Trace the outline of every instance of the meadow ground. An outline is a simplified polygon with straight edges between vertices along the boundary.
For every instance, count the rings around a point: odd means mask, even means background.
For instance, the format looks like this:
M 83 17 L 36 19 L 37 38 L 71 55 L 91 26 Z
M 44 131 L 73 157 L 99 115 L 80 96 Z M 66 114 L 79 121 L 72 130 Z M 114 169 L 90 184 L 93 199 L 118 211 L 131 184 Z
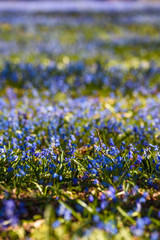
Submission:
M 97 14 L 25 14 L 1 13 L 0 18 L 0 175 L 0 239 L 62 239 L 66 240 L 73 239 L 116 239 L 144 239 L 158 240 L 160 224 L 160 178 L 160 79 L 160 16 L 158 11 L 141 13 Z

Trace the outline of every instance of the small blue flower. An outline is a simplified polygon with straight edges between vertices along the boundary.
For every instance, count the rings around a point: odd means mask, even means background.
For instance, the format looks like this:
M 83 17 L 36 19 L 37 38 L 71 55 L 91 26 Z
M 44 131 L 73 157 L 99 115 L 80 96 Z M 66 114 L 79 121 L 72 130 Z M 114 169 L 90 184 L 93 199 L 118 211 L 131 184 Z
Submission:
M 99 185 L 99 180 L 97 179 L 96 178 L 93 182 L 93 184 L 97 185 L 98 183 Z
M 57 220 L 52 223 L 52 227 L 55 228 L 59 227 L 60 225 L 61 224 L 59 220 Z
M 106 200 L 103 200 L 102 202 L 101 200 L 100 207 L 103 211 L 108 205 L 108 202 Z
M 100 219 L 98 215 L 94 215 L 93 217 L 93 221 L 97 223 L 97 221 L 98 223 Z
M 143 158 L 138 154 L 137 156 L 137 160 L 136 160 L 135 164 L 139 164 L 142 163 Z
M 13 167 L 9 167 L 7 170 L 7 172 L 10 172 L 14 170 Z
M 64 219 L 67 221 L 71 220 L 71 214 L 70 210 L 66 209 L 64 215 Z
M 58 178 L 59 175 L 56 173 L 55 172 L 52 176 L 52 178 Z
M 159 233 L 155 231 L 155 232 L 152 233 L 151 236 L 150 240 L 159 240 Z
M 115 189 L 113 186 L 110 186 L 107 193 L 108 197 L 114 199 L 115 197 L 116 190 Z
M 59 179 L 61 182 L 63 179 L 63 178 L 60 174 Z
M 89 202 L 93 202 L 94 201 L 94 197 L 91 195 L 89 197 L 88 196 Z
M 118 232 L 118 230 L 113 221 L 108 221 L 104 226 L 104 230 L 107 232 L 112 234 L 113 235 L 117 234 Z

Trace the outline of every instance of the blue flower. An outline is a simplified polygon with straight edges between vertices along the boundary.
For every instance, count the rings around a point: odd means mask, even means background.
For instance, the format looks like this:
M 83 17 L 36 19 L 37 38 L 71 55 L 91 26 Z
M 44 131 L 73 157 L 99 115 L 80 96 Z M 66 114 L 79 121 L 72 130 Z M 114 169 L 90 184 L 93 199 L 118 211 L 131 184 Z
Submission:
M 59 220 L 57 220 L 52 223 L 52 227 L 55 228 L 59 227 L 60 225 L 61 224 Z
M 137 228 L 143 229 L 145 225 L 144 219 L 142 218 L 138 218 L 137 221 Z
M 156 231 L 152 233 L 151 236 L 150 240 L 159 240 L 159 233 Z
M 89 197 L 88 196 L 89 202 L 93 202 L 94 201 L 94 197 L 91 195 Z
M 59 179 L 61 182 L 63 179 L 63 178 L 60 174 Z
M 159 171 L 160 171 L 160 162 L 156 164 L 156 170 Z
M 100 180 L 97 179 L 93 180 L 93 184 L 97 185 L 98 183 L 99 185 L 99 181 Z
M 137 160 L 136 160 L 135 164 L 139 164 L 142 163 L 143 158 L 138 154 L 137 156 Z
M 114 199 L 115 197 L 116 190 L 115 189 L 113 186 L 110 186 L 107 192 L 108 197 Z
M 114 146 L 115 145 L 112 138 L 110 138 L 109 141 L 110 146 Z
M 26 174 L 23 169 L 20 169 L 19 173 L 16 174 L 17 177 L 21 177 L 26 175 Z
M 93 221 L 97 223 L 97 221 L 98 223 L 100 219 L 98 215 L 94 215 L 93 217 Z
M 13 167 L 9 167 L 7 170 L 7 172 L 10 172 L 14 170 Z
M 145 225 L 149 225 L 151 222 L 150 218 L 148 217 L 143 217 L 143 220 Z
M 9 221 L 7 225 L 11 225 L 13 226 L 17 225 L 19 221 L 18 214 L 15 203 L 12 199 L 8 200 L 4 200 L 3 202 L 4 206 L 2 215 L 5 216 L 3 217 Z M 5 223 L 5 221 L 4 223 L 2 219 L 2 223 L 1 225 L 5 227 L 6 226 Z
M 139 228 L 138 228 L 134 226 L 135 227 L 131 227 L 131 231 L 133 234 L 134 235 L 138 237 L 142 236 L 144 232 L 144 229 L 142 228 L 143 229 Z
M 103 200 L 102 202 L 101 200 L 100 207 L 103 211 L 108 205 L 108 202 L 106 200 Z
M 52 178 L 58 178 L 59 175 L 56 173 L 55 172 L 52 176 Z
M 62 204 L 61 203 L 56 211 L 57 215 L 59 216 L 63 216 L 65 220 L 69 221 L 71 218 L 71 214 L 70 210 L 69 210 Z
M 113 221 L 108 221 L 104 226 L 104 230 L 107 232 L 112 234 L 113 235 L 117 234 L 118 232 L 118 230 Z
M 72 217 L 70 210 L 66 209 L 64 213 L 64 219 L 67 221 L 71 220 L 71 215 Z

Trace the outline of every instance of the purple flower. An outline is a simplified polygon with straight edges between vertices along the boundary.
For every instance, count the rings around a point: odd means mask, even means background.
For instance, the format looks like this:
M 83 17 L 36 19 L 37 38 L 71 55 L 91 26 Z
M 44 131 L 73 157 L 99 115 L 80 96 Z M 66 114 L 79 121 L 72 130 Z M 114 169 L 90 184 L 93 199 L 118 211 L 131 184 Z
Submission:
M 155 231 L 155 233 L 154 231 L 151 235 L 151 238 L 149 239 L 154 240 L 158 240 L 159 238 L 159 233 Z
M 89 202 L 93 202 L 94 201 L 94 197 L 91 195 L 89 197 L 88 196 Z
M 19 222 L 19 220 L 17 216 L 12 216 L 14 217 L 10 218 L 11 224 L 13 226 L 17 225 Z
M 133 165 L 132 165 L 131 164 L 130 168 L 132 171 L 135 166 Z
M 100 203 L 100 207 L 103 211 L 108 205 L 108 202 L 105 200 L 104 200 Z
M 104 223 L 101 221 L 97 222 L 97 226 L 96 224 L 97 228 L 102 229 L 104 229 Z
M 99 185 L 99 180 L 97 179 L 96 178 L 93 182 L 93 184 L 97 185 L 98 183 Z
M 145 225 L 149 225 L 151 222 L 150 218 L 148 217 L 144 217 L 143 220 Z
M 113 186 L 110 186 L 107 193 L 108 197 L 114 199 L 115 197 L 116 190 L 115 189 Z
M 139 164 L 142 163 L 143 158 L 138 154 L 137 157 L 135 164 Z
M 63 216 L 65 212 L 65 208 L 64 205 L 60 204 L 57 210 L 56 211 L 58 216 Z
M 4 201 L 5 209 L 5 214 L 7 218 L 13 217 L 15 210 L 16 207 L 14 201 L 12 200 L 6 200 Z
M 142 218 L 138 218 L 137 221 L 137 228 L 143 229 L 145 225 L 144 219 Z
M 10 199 L 11 200 L 5 200 L 3 201 L 4 207 L 3 214 L 4 218 L 8 220 L 9 221 L 7 225 L 11 225 L 13 226 L 17 225 L 19 221 L 18 216 L 19 215 L 14 201 Z M 2 226 L 6 227 L 5 226 L 3 222 L 3 219 L 2 222 Z
M 133 234 L 134 235 L 138 237 L 142 236 L 144 232 L 144 229 L 141 229 L 134 226 L 135 227 L 131 227 L 131 231 Z
M 143 217 L 145 218 L 138 218 L 136 224 L 136 226 L 132 226 L 131 229 L 132 233 L 136 236 L 141 236 L 143 235 L 145 226 L 150 224 L 151 222 L 149 218 L 147 217 Z
M 105 200 L 106 198 L 106 196 L 103 192 L 101 196 L 100 195 L 100 200 Z
M 78 179 L 77 178 L 73 178 L 72 181 L 74 185 L 77 185 L 78 183 Z

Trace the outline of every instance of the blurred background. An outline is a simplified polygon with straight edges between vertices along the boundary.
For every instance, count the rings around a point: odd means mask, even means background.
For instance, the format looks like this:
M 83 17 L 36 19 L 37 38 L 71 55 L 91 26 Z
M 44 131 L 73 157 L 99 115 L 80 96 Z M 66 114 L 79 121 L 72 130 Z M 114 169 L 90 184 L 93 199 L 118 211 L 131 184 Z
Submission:
M 110 1 L 122 1 L 120 0 L 73 0 L 76 1 L 100 1 L 98 2 L 103 1 L 107 1 L 105 2 Z M 124 1 L 129 1 L 127 2 L 132 1 L 147 1 L 152 2 L 149 0 L 121 0 Z M 25 1 L 23 0 L 5 0 L 6 1 Z M 29 1 L 45 1 L 43 0 L 26 0 Z M 58 1 L 56 0 L 48 0 L 51 1 Z M 158 0 L 151 0 L 154 1 L 160 1 Z M 61 1 L 65 1 L 63 0 L 58 0 Z M 70 1 L 74 1 L 72 0 L 67 0 Z M 1 0 L 0 1 L 5 1 L 3 0 Z

